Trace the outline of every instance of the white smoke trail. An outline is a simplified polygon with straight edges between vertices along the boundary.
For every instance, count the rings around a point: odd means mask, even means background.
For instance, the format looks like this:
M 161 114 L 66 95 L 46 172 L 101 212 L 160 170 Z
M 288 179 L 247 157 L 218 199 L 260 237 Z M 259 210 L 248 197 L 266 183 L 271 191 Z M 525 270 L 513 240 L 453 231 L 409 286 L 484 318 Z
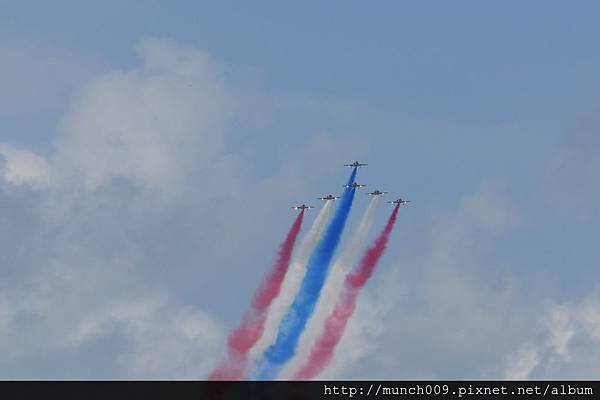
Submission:
M 338 258 L 332 266 L 320 296 L 314 313 L 310 320 L 306 329 L 300 339 L 296 355 L 283 369 L 280 376 L 284 379 L 289 378 L 306 359 L 310 353 L 316 339 L 321 334 L 323 322 L 332 310 L 342 290 L 345 276 L 356 261 L 361 246 L 366 240 L 371 227 L 378 202 L 378 196 L 373 196 L 358 227 L 350 244 Z
M 299 249 L 291 263 L 282 284 L 280 292 L 271 305 L 265 323 L 264 331 L 263 335 L 251 350 L 249 354 L 252 361 L 255 361 L 262 356 L 267 347 L 273 343 L 276 337 L 279 324 L 284 315 L 292 303 L 295 297 L 298 292 L 304 276 L 309 258 L 317 242 L 320 238 L 329 219 L 331 211 L 332 201 L 327 201 L 321 209 L 307 234 L 303 239 L 302 243 Z

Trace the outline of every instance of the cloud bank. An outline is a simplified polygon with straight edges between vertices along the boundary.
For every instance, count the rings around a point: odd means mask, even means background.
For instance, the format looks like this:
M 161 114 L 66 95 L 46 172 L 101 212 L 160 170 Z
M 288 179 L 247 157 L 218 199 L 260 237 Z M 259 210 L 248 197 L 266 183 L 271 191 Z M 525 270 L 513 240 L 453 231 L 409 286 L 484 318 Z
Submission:
M 361 154 L 368 140 L 350 138 L 342 144 L 328 133 L 308 134 L 305 147 L 295 148 L 271 160 L 278 168 L 269 173 L 253 171 L 251 160 L 232 143 L 235 116 L 243 103 L 229 86 L 225 66 L 204 52 L 166 39 L 143 39 L 137 47 L 139 64 L 90 77 L 84 72 L 47 92 L 72 95 L 53 137 L 53 151 L 44 155 L 0 141 L 0 353 L 0 378 L 204 378 L 225 350 L 225 332 L 239 320 L 242 306 L 258 284 L 289 221 L 273 218 L 273 211 L 305 198 L 306 193 L 326 191 L 324 175 L 334 175 L 348 154 Z M 532 301 L 531 289 L 492 255 L 498 243 L 517 229 L 524 218 L 504 186 L 490 179 L 447 208 L 427 215 L 427 227 L 410 233 L 403 227 L 404 213 L 419 212 L 408 208 L 400 214 L 390 253 L 380 266 L 386 273 L 385 281 L 376 275 L 366 287 L 333 362 L 321 378 L 594 378 L 598 376 L 600 303 L 597 291 L 558 303 L 547 293 Z M 580 205 L 592 208 L 597 192 L 593 177 L 597 129 L 574 137 L 548 168 L 556 185 L 582 197 Z M 31 95 L 11 109 L 6 99 L 0 100 L 0 114 L 40 109 L 56 102 L 52 94 L 33 105 Z M 23 60 L 51 58 L 28 48 Z M 229 276 L 239 277 L 228 288 L 222 285 Z M 237 246 L 223 250 L 223 237 Z M 241 301 L 228 301 L 234 292 Z M 267 244 L 255 245 L 258 236 Z

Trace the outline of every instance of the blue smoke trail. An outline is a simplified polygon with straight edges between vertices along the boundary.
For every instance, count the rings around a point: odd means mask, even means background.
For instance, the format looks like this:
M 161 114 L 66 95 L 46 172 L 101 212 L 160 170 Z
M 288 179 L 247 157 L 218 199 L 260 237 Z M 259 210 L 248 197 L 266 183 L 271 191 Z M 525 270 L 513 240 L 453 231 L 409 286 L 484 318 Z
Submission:
M 280 323 L 276 340 L 264 353 L 263 359 L 259 362 L 253 378 L 260 380 L 271 380 L 275 378 L 281 368 L 294 354 L 301 334 L 314 310 L 330 266 L 333 255 L 338 245 L 351 208 L 355 192 L 354 188 L 346 188 L 335 215 L 331 221 L 324 235 L 315 248 L 309 260 L 301 287 L 294 301 Z M 357 173 L 357 168 L 354 168 L 347 184 L 353 183 Z
M 358 168 L 354 167 L 351 174 L 349 179 L 347 183 L 347 185 L 348 185 L 352 184 L 355 180 L 357 172 L 357 169 Z M 345 195 L 348 191 L 346 189 Z

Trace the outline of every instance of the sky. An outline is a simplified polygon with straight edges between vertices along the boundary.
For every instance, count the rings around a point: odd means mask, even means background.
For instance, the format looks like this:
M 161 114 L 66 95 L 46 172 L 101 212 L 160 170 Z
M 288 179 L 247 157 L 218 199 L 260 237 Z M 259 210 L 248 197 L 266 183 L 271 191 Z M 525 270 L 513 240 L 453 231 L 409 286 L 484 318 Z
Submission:
M 342 165 L 356 159 L 370 164 L 359 172 L 359 182 L 414 201 L 402 209 L 389 248 L 363 294 L 331 366 L 321 377 L 343 379 L 492 379 L 597 378 L 600 371 L 600 271 L 595 234 L 600 225 L 600 182 L 595 175 L 600 168 L 600 54 L 597 50 L 599 3 L 590 1 L 477 2 L 465 1 L 300 2 L 106 1 L 97 3 L 0 1 L 0 318 L 0 378 L 90 378 L 195 379 L 205 377 L 224 353 L 227 332 L 237 324 L 294 217 L 289 207 L 327 193 L 339 194 L 348 172 Z M 348 239 L 367 204 L 366 196 L 357 196 L 344 238 Z M 388 212 L 380 206 L 373 230 L 383 225 Z

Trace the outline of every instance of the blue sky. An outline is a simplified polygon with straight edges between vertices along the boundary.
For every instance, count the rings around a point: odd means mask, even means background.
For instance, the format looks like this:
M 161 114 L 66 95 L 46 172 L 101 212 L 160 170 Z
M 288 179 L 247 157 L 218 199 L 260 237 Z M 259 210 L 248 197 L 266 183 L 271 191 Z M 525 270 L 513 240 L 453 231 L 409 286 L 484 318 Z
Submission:
M 413 199 L 414 207 L 404 208 L 390 249 L 364 296 L 344 346 L 358 350 L 355 356 L 337 357 L 328 377 L 454 378 L 459 377 L 597 377 L 600 298 L 595 232 L 598 227 L 600 124 L 598 117 L 600 55 L 595 49 L 600 32 L 596 17 L 600 9 L 596 2 L 543 1 L 487 3 L 472 1 L 282 3 L 278 2 L 98 2 L 92 5 L 68 2 L 3 2 L 0 18 L 0 162 L 0 201 L 5 205 L 0 238 L 6 254 L 1 260 L 5 284 L 0 285 L 0 347 L 14 351 L 0 366 L 1 377 L 201 377 L 222 353 L 227 330 L 235 325 L 292 218 L 289 205 L 340 190 L 346 173 L 339 164 L 358 158 L 370 163 L 361 173 L 359 181 Z M 162 334 L 154 331 L 167 317 L 186 327 Z M 348 229 L 354 228 L 367 203 L 358 198 Z M 86 291 L 69 290 L 94 276 L 98 283 L 87 288 L 90 300 L 80 301 Z M 451 333 L 435 335 L 440 325 L 447 325 Z M 415 364 L 411 351 L 427 353 Z M 492 335 L 483 325 L 507 330 Z M 387 214 L 380 209 L 376 229 Z M 42 340 L 34 332 L 53 332 Z M 398 322 L 388 324 L 392 310 Z M 73 308 L 56 311 L 64 302 Z

